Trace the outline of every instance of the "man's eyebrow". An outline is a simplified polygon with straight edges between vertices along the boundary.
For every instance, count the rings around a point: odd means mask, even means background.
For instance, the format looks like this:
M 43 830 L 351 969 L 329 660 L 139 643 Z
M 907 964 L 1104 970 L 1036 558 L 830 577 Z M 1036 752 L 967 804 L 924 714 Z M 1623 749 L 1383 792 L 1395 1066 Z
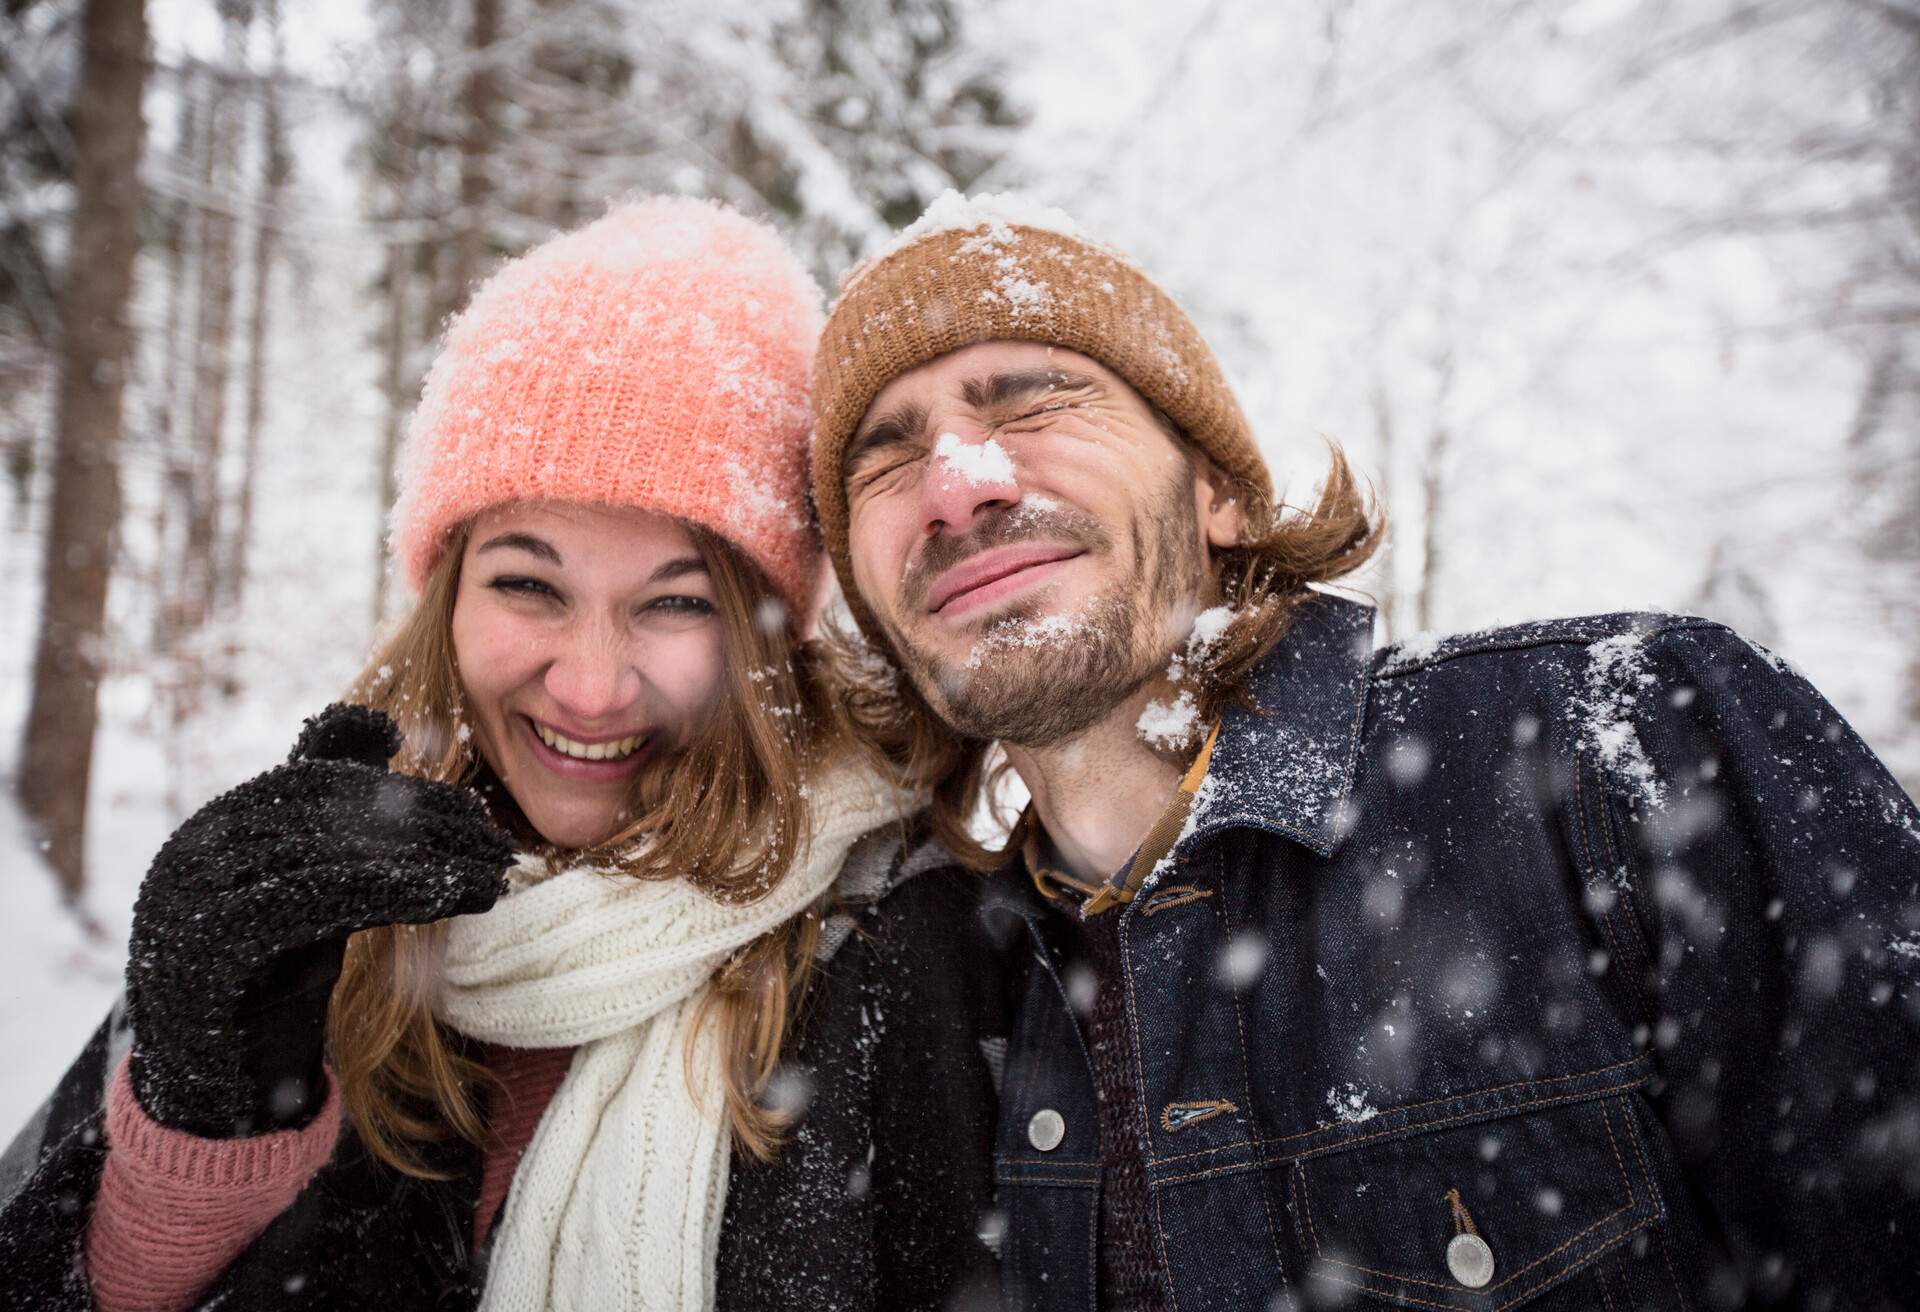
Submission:
M 849 445 L 843 458 L 843 465 L 850 467 L 869 452 L 897 443 L 910 442 L 924 432 L 928 417 L 926 407 L 914 402 L 905 402 L 880 416 L 861 430 Z
M 961 387 L 963 401 L 976 410 L 994 410 L 1051 391 L 1072 392 L 1099 388 L 1098 380 L 1091 376 L 1057 369 L 1034 369 L 999 372 L 984 377 L 965 380 Z
M 551 544 L 536 536 L 525 532 L 511 531 L 494 537 L 476 549 L 476 555 L 497 549 L 516 548 L 530 553 L 556 566 L 563 564 L 560 553 Z
M 962 381 L 961 398 L 971 408 L 982 411 L 997 410 L 1044 393 L 1101 390 L 1101 383 L 1094 376 L 1057 369 L 1008 370 Z M 924 433 L 928 418 L 927 408 L 917 403 L 907 402 L 884 413 L 863 427 L 848 445 L 842 464 L 849 469 L 871 452 L 898 443 L 911 442 Z
M 707 574 L 708 567 L 704 559 L 698 555 L 678 557 L 664 562 L 653 571 L 648 580 L 649 585 L 663 583 L 697 574 Z

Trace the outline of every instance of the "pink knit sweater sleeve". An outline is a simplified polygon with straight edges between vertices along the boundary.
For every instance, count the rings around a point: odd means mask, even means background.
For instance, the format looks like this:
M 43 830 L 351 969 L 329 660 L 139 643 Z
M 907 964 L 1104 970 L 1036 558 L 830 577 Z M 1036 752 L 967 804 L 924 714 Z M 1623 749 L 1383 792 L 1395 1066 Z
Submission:
M 206 1140 L 153 1122 L 135 1100 L 124 1059 L 113 1078 L 107 1102 L 106 1131 L 109 1150 L 85 1243 L 89 1276 L 99 1312 L 178 1312 L 219 1275 L 299 1193 L 333 1153 L 340 1127 L 339 1097 L 330 1073 L 327 1102 L 308 1127 L 233 1140 Z

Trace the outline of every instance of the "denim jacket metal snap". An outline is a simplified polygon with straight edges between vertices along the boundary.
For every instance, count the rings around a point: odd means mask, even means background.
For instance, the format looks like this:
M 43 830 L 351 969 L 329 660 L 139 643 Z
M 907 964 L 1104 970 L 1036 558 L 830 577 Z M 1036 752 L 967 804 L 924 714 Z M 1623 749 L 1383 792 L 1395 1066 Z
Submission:
M 1425 1309 L 1702 1309 L 1726 1306 L 1913 1307 L 1920 1260 L 1920 813 L 1832 707 L 1776 658 L 1704 619 L 1624 615 L 1565 620 L 1370 651 L 1371 610 L 1318 595 L 1256 673 L 1253 710 L 1230 710 L 1186 835 L 1118 926 L 1150 1215 L 1168 1307 L 1193 1312 L 1349 1306 Z M 1045 907 L 1020 871 L 1000 872 L 991 913 L 1024 925 L 1030 954 L 1007 1056 L 995 1169 L 1007 1296 L 1016 1308 L 1096 1308 L 1100 1166 L 1092 1066 L 1051 946 Z M 1065 1134 L 1043 1151 L 1028 1130 L 1038 1111 L 1058 1112 Z

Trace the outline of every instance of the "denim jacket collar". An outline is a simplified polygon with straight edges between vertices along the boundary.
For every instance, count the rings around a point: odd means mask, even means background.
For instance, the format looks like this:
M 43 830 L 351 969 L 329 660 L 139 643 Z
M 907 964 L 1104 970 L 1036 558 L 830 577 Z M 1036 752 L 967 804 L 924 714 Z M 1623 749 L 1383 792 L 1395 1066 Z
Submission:
M 1234 706 L 1226 711 L 1200 809 L 1202 817 L 1189 839 L 1235 826 L 1250 826 L 1282 833 L 1324 857 L 1333 854 L 1348 828 L 1346 810 L 1354 778 L 1364 722 L 1374 610 L 1321 592 L 1302 604 L 1292 629 L 1255 669 L 1250 687 L 1257 710 Z
M 1347 831 L 1347 803 L 1355 776 L 1364 720 L 1372 639 L 1373 608 L 1318 592 L 1302 604 L 1292 629 L 1255 669 L 1250 686 L 1257 709 L 1228 708 L 1196 809 L 1197 821 L 1179 845 L 1183 849 L 1202 836 L 1242 826 L 1266 829 L 1296 840 L 1323 857 L 1332 855 Z M 988 903 L 1034 923 L 1045 916 L 1047 906 L 1034 889 L 1016 843 L 1009 863 L 992 882 Z

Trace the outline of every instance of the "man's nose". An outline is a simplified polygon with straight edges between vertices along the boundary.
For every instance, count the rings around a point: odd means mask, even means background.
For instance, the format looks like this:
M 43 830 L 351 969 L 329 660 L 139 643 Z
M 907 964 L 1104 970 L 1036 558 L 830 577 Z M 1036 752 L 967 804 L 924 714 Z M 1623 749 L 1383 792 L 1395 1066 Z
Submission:
M 626 635 L 613 633 L 607 625 L 584 623 L 571 628 L 548 666 L 543 683 L 560 708 L 586 726 L 592 722 L 616 717 L 638 698 L 641 680 L 637 655 Z
M 926 477 L 922 480 L 922 529 L 929 535 L 941 532 L 966 533 L 981 513 L 1018 504 L 1022 495 L 1013 461 L 1008 453 L 988 434 L 977 432 L 967 437 L 953 430 L 942 430 L 937 437 Z

